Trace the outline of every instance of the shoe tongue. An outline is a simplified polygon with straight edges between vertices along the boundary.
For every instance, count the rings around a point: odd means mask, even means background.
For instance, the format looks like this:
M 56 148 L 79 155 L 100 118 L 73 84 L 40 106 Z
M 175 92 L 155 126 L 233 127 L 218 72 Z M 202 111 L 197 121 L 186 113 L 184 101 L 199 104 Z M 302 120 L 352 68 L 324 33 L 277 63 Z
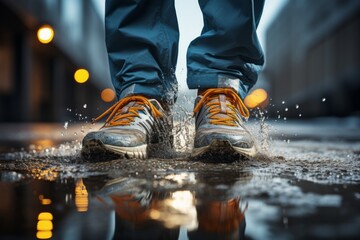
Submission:
M 140 105 L 135 103 L 137 102 L 133 101 L 129 103 L 122 108 L 121 113 L 122 114 L 123 114 L 127 113 L 130 108 L 136 105 Z
M 220 113 L 226 114 L 227 112 L 227 105 L 226 96 L 223 94 L 219 94 L 220 111 Z
M 221 117 L 228 117 L 227 114 L 227 109 L 228 109 L 227 105 L 228 101 L 226 99 L 226 95 L 222 94 L 219 94 L 218 97 L 208 102 L 211 103 L 215 103 L 220 108 L 220 112 L 214 116 Z
M 133 101 L 124 106 L 121 110 L 121 114 L 129 113 L 128 112 L 131 107 L 147 107 L 147 105 L 145 104 L 140 104 L 135 101 Z M 159 111 L 164 112 L 163 108 L 162 107 L 158 101 L 154 99 L 149 99 L 149 100 Z

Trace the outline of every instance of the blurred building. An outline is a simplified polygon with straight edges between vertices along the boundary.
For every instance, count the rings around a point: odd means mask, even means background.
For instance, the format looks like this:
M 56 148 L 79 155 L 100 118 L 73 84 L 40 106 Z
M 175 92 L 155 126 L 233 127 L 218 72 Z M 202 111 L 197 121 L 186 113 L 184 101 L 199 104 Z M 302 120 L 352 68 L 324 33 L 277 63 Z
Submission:
M 354 0 L 320 0 L 314 1 L 308 0 L 289 1 L 268 29 L 266 37 L 267 63 L 264 73 L 270 84 L 272 101 L 276 106 L 270 110 L 274 113 L 279 110 L 279 106 L 288 107 L 289 111 L 285 114 L 293 117 L 298 116 L 301 111 L 303 117 L 311 117 L 332 115 L 341 116 L 359 114 L 360 110 L 360 103 L 359 99 L 360 89 L 360 1 Z M 297 110 L 295 104 L 300 106 Z
M 95 110 L 103 104 L 100 95 L 101 90 L 111 86 L 104 40 L 104 30 L 103 21 L 91 0 L 15 0 L 0 0 L 0 121 L 64 121 L 73 118 L 76 112 L 85 115 L 96 115 Z M 53 41 L 47 44 L 40 43 L 37 37 L 37 31 L 43 24 L 48 24 L 54 29 L 55 35 Z M 74 72 L 80 68 L 85 68 L 90 74 L 90 78 L 86 83 L 80 84 L 74 81 Z

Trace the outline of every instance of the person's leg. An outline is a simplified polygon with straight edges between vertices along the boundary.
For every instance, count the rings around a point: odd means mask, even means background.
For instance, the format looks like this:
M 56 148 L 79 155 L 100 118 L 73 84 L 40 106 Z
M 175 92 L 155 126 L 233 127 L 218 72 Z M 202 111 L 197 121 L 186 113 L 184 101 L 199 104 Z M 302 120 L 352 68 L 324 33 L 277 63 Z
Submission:
M 179 34 L 174 4 L 174 0 L 107 0 L 105 21 L 106 31 L 106 43 L 108 52 L 110 69 L 113 84 L 119 101 L 98 117 L 95 121 L 105 116 L 109 115 L 103 127 L 98 131 L 90 132 L 84 137 L 82 153 L 85 158 L 92 160 L 109 160 L 109 158 L 147 158 L 150 150 L 150 145 L 163 143 L 171 146 L 171 133 L 172 121 L 169 111 L 169 106 L 176 102 L 177 82 L 174 74 L 177 57 Z
M 257 37 L 256 30 L 263 8 L 264 0 L 199 0 L 204 19 L 204 27 L 201 35 L 190 44 L 187 57 L 188 71 L 188 86 L 192 89 L 198 89 L 198 95 L 194 111 L 196 118 L 196 129 L 193 154 L 195 157 L 207 155 L 211 156 L 221 154 L 222 158 L 242 156 L 252 156 L 256 154 L 254 141 L 249 131 L 245 128 L 243 118 L 249 117 L 249 112 L 243 101 L 250 88 L 254 85 L 264 62 L 264 56 Z
M 256 29 L 260 19 L 264 3 L 264 0 L 226 0 L 222 1 L 214 0 L 198 0 L 203 13 L 204 25 L 201 36 L 192 41 L 189 47 L 187 55 L 188 73 L 187 83 L 190 89 L 202 89 L 224 87 L 233 87 L 243 100 L 251 87 L 255 84 L 258 74 L 264 63 L 264 56 L 256 34 Z
M 178 49 L 178 41 L 179 37 L 177 19 L 173 0 L 107 0 L 105 12 L 106 44 L 108 52 L 111 76 L 113 84 L 119 99 L 132 94 L 139 94 L 172 104 L 176 100 L 177 86 L 177 82 L 175 76 L 175 71 Z

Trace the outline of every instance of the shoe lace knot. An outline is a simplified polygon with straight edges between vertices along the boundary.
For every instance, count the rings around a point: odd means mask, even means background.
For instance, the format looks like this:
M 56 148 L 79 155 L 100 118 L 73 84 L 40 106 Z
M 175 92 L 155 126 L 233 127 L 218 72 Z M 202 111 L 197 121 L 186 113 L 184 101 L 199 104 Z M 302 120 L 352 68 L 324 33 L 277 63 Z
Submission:
M 239 121 L 237 111 L 245 118 L 249 118 L 249 111 L 245 105 L 242 100 L 235 91 L 229 88 L 215 88 L 206 90 L 203 94 L 202 97 L 197 104 L 194 109 L 194 115 L 201 110 L 203 106 L 207 106 L 211 125 L 212 124 L 219 125 L 238 126 Z
M 140 117 L 139 111 L 143 111 L 146 105 L 150 110 L 152 115 L 157 118 L 162 116 L 162 114 L 147 98 L 143 96 L 136 95 L 134 96 L 129 96 L 122 99 L 113 105 L 98 117 L 92 120 L 92 122 L 96 122 L 105 116 L 109 115 L 104 124 L 103 127 L 122 126 L 129 126 L 133 122 L 134 122 L 136 117 Z

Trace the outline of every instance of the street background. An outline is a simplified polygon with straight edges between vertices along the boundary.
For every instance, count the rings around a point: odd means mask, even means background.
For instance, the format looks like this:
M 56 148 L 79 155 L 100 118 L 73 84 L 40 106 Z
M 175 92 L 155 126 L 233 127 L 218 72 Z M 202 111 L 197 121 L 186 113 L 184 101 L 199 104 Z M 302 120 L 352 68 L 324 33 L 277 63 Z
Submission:
M 360 91 L 360 1 L 356 0 L 266 0 L 263 16 L 258 29 L 260 41 L 265 51 L 266 65 L 256 85 L 244 101 L 251 110 L 251 116 L 247 125 L 254 136 L 259 154 L 255 158 L 223 163 L 223 159 L 209 159 L 194 161 L 190 156 L 194 131 L 192 113 L 195 91 L 187 91 L 185 54 L 188 43 L 201 32 L 202 20 L 196 0 L 175 0 L 181 32 L 178 66 L 176 73 L 180 86 L 179 97 L 174 109 L 175 151 L 161 152 L 145 161 L 124 159 L 101 162 L 84 162 L 80 154 L 82 138 L 87 132 L 98 129 L 102 124 L 91 124 L 90 120 L 104 111 L 116 101 L 110 81 L 104 38 L 103 0 L 0 0 L 0 193 L 0 239 L 51 239 L 93 239 L 137 237 L 175 239 L 224 239 L 300 239 L 359 239 L 360 215 Z
M 100 0 L 85 1 L 81 0 L 47 1 L 43 0 L 31 1 L 21 0 L 17 1 L 1 0 L 0 5 L 0 122 L 62 122 L 78 120 L 78 114 L 88 117 L 95 117 L 115 101 L 109 75 L 104 36 L 104 1 Z M 359 116 L 360 103 L 357 98 L 360 90 L 359 69 L 359 1 L 286 1 L 268 0 L 265 5 L 263 16 L 258 29 L 259 39 L 263 46 L 266 58 L 265 67 L 256 85 L 245 101 L 249 108 L 267 108 L 267 117 L 285 119 L 312 118 L 328 116 L 336 117 Z M 188 0 L 177 1 L 176 6 L 178 13 L 180 32 L 180 39 L 178 65 L 176 73 L 180 87 L 178 104 L 191 112 L 196 92 L 186 90 L 186 64 L 185 59 L 186 49 L 190 41 L 200 34 L 202 23 L 202 17 L 196 1 Z M 45 26 L 55 32 L 49 42 L 39 39 L 38 32 Z

